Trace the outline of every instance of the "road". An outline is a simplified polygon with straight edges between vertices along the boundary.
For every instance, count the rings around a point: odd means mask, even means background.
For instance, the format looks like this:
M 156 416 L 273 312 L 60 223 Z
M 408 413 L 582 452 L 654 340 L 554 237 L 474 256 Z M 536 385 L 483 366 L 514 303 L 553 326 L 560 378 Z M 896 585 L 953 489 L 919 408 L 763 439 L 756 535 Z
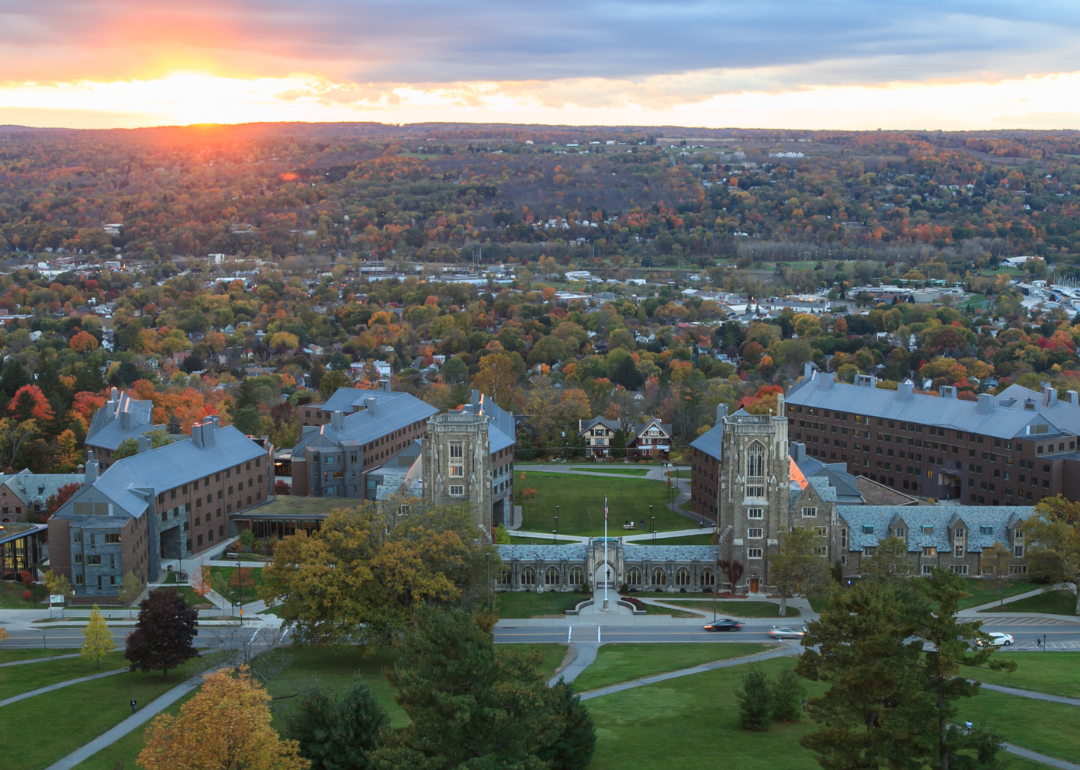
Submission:
M 0 645 L 0 649 L 79 649 L 84 641 L 82 629 L 77 627 L 67 628 L 15 629 L 9 631 L 11 639 Z M 200 627 L 198 635 L 195 640 L 195 646 L 204 648 L 232 642 L 242 636 L 249 639 L 260 625 L 245 625 L 242 629 L 238 627 L 206 626 Z M 117 649 L 123 649 L 126 643 L 126 637 L 133 630 L 133 626 L 110 628 Z

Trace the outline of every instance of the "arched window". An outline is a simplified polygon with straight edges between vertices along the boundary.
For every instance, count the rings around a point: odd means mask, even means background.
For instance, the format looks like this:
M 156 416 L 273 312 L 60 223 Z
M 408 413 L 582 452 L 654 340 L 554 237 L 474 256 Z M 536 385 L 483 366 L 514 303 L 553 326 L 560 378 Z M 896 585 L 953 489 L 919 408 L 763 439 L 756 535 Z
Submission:
M 675 586 L 689 586 L 691 582 L 690 572 L 684 568 L 680 568 L 675 575 Z
M 663 569 L 657 568 L 652 572 L 652 585 L 659 587 L 664 587 L 667 583 L 666 574 Z
M 759 478 L 764 477 L 764 460 L 765 452 L 764 447 L 760 444 L 755 442 L 750 445 L 747 450 L 747 455 L 746 476 L 749 478 Z
M 641 572 L 635 568 L 631 568 L 627 574 L 627 584 L 630 586 L 641 586 Z
M 711 569 L 704 569 L 700 575 L 700 581 L 702 586 L 715 586 L 715 575 Z
M 535 571 L 531 568 L 526 567 L 521 572 L 521 581 L 522 585 L 535 585 L 536 579 Z
M 582 569 L 576 567 L 571 570 L 570 575 L 569 584 L 577 586 L 582 585 L 584 581 L 584 574 Z
M 560 575 L 558 569 L 554 567 L 549 567 L 545 573 L 544 581 L 545 585 L 559 585 L 560 581 Z
M 511 584 L 511 571 L 507 569 L 503 569 L 498 573 L 497 578 L 497 584 L 505 586 Z

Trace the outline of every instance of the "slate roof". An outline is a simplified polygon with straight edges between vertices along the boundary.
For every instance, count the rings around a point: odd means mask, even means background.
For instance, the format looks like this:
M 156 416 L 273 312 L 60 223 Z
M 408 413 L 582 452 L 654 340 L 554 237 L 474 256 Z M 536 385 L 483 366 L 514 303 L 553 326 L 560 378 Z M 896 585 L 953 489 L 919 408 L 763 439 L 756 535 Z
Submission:
M 657 541 L 657 545 L 641 545 L 630 543 L 623 545 L 624 554 L 627 561 L 688 561 L 697 560 L 701 562 L 714 562 L 718 557 L 718 547 L 701 545 L 662 545 L 662 541 Z
M 722 421 L 718 421 L 715 427 L 691 442 L 690 446 L 701 451 L 718 460 L 722 460 L 723 425 Z
M 955 517 L 968 527 L 967 552 L 980 552 L 997 541 L 1009 546 L 1006 528 L 1014 514 L 1020 521 L 1032 516 L 1035 508 L 1026 506 L 975 506 L 971 505 L 901 506 L 850 506 L 838 505 L 836 513 L 849 524 L 849 551 L 859 551 L 868 546 L 875 546 L 880 538 L 887 537 L 894 522 L 903 520 L 907 528 L 908 552 L 916 552 L 931 545 L 940 551 L 951 551 L 953 544 L 949 535 L 950 523 Z M 924 534 L 922 527 L 933 527 L 932 534 Z M 980 527 L 991 527 L 991 534 L 983 534 Z M 873 533 L 864 533 L 863 527 L 873 527 Z
M 696 559 L 701 562 L 714 562 L 718 557 L 718 546 L 656 545 L 638 545 L 630 543 L 623 545 L 624 556 L 627 561 L 639 562 L 648 560 L 653 562 L 676 561 L 688 562 Z M 498 546 L 500 556 L 505 563 L 512 560 L 527 561 L 586 561 L 590 545 L 583 543 L 560 545 L 534 545 L 514 544 Z
M 816 480 L 823 479 L 827 485 L 833 489 L 834 499 L 841 504 L 860 504 L 865 502 L 864 497 L 855 484 L 855 476 L 846 471 L 846 463 L 824 463 L 817 459 L 797 451 L 797 446 L 793 443 L 788 452 L 796 462 L 798 468 L 810 483 L 814 484 L 815 488 L 821 490 Z
M 377 408 L 384 402 L 407 394 L 397 393 L 381 389 L 362 389 L 350 387 L 341 387 L 325 402 L 321 404 L 313 404 L 309 406 L 318 407 L 324 411 L 341 411 L 347 414 L 363 408 L 365 400 L 369 398 L 376 398 Z
M 901 392 L 860 385 L 835 382 L 832 373 L 813 372 L 790 388 L 784 400 L 789 405 L 826 409 L 878 418 L 942 427 L 1006 439 L 1025 436 L 1027 425 L 1057 421 L 1072 424 L 1074 412 L 1076 425 L 1080 430 L 1080 409 L 1060 400 L 1053 409 L 1030 410 L 1025 408 L 1023 399 L 1001 395 L 996 398 L 987 396 L 991 401 L 986 411 L 980 411 L 980 402 L 916 393 L 904 396 Z M 1015 395 L 1028 394 L 1038 401 L 1042 394 L 1020 387 Z
M 25 503 L 39 501 L 43 503 L 61 487 L 73 483 L 82 483 L 86 477 L 82 474 L 36 474 L 26 469 L 17 474 L 0 476 L 0 485 L 5 484 Z
M 560 560 L 575 561 L 586 561 L 588 552 L 588 545 L 581 543 L 560 545 L 543 545 L 509 544 L 497 545 L 500 557 L 505 563 L 513 560 L 524 561 L 556 561 Z
M 304 448 L 321 438 L 337 446 L 346 441 L 354 441 L 361 445 L 366 444 L 420 420 L 425 420 L 439 411 L 410 394 L 341 388 L 325 403 L 330 404 L 343 390 L 378 398 L 374 415 L 367 409 L 345 415 L 340 431 L 329 424 L 320 426 L 315 430 L 305 432 L 293 450 L 293 457 L 302 457 Z
M 88 430 L 85 443 L 91 447 L 100 447 L 114 452 L 125 439 L 140 436 L 156 428 L 165 429 L 164 425 L 152 425 L 152 401 L 138 401 L 126 393 L 120 392 L 113 388 L 108 402 L 95 412 Z

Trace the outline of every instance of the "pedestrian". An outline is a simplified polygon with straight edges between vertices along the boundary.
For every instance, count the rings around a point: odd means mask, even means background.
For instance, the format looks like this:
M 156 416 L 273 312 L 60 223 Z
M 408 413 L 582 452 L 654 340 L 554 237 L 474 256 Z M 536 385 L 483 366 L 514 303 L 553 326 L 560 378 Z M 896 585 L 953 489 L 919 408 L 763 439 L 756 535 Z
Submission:
M 135 713 L 137 710 L 137 700 L 134 698 L 132 698 L 130 703 L 131 707 L 132 713 Z
M 968 721 L 965 724 L 965 730 L 967 734 L 971 734 L 972 732 L 973 726 L 972 722 Z
M 805 713 L 807 706 L 807 698 L 804 697 L 802 700 L 802 709 Z

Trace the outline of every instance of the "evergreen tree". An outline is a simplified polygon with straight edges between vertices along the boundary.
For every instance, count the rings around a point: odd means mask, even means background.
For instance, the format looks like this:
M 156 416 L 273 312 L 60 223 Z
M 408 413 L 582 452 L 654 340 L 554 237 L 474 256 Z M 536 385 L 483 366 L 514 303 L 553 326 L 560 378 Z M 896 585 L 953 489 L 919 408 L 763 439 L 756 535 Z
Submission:
M 168 671 L 199 655 L 193 644 L 193 639 L 197 634 L 198 612 L 189 606 L 182 595 L 174 591 L 159 589 L 150 592 L 149 596 L 140 603 L 140 613 L 135 630 L 127 638 L 125 657 L 130 663 L 130 671 L 146 671 L 161 669 L 166 677 Z
M 301 692 L 300 697 L 286 713 L 284 737 L 298 741 L 301 755 L 311 761 L 311 770 L 367 770 L 370 766 L 366 756 L 378 746 L 380 730 L 388 726 L 389 718 L 362 677 L 357 675 L 347 690 L 338 696 L 325 688 L 311 687 Z
M 182 426 L 179 419 L 174 411 L 171 411 L 169 417 L 166 430 L 171 435 L 178 435 L 182 433 Z
M 84 639 L 80 653 L 83 658 L 94 661 L 99 669 L 101 659 L 115 650 L 115 643 L 97 604 L 93 604 L 89 621 L 83 631 Z
M 9 402 L 18 390 L 25 385 L 30 384 L 30 380 L 22 366 L 17 360 L 9 360 L 3 367 L 2 373 L 0 373 L 0 393 L 2 393 L 4 402 Z
M 766 675 L 758 666 L 752 666 L 749 671 L 743 678 L 743 685 L 742 690 L 737 692 L 736 696 L 739 702 L 740 718 L 740 723 L 744 730 L 763 731 L 768 729 L 770 723 L 772 695 Z
M 800 679 L 793 669 L 785 668 L 778 675 L 771 685 L 771 714 L 773 720 L 791 722 L 800 720 L 802 716 L 802 700 L 805 695 L 805 689 Z
M 614 458 L 625 458 L 626 454 L 626 435 L 621 428 L 615 431 L 611 441 L 611 453 Z
M 554 742 L 538 753 L 540 759 L 549 763 L 550 770 L 584 770 L 589 764 L 595 749 L 596 737 L 595 730 L 589 711 L 581 704 L 580 697 L 574 694 L 572 686 L 561 679 L 558 683 L 550 689 L 550 698 L 554 705 L 555 714 L 561 719 L 561 729 Z
M 617 384 L 622 385 L 627 391 L 635 391 L 640 389 L 644 384 L 644 378 L 638 369 L 634 360 L 629 356 L 625 356 L 616 366 L 612 374 L 612 381 Z

